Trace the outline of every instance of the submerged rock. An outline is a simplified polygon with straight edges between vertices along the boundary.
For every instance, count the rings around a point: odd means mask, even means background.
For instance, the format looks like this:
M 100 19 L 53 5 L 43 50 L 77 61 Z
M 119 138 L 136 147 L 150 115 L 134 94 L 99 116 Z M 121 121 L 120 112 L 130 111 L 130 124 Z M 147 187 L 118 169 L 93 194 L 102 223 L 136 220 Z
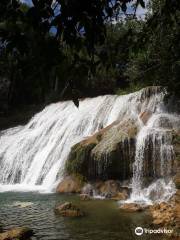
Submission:
M 18 227 L 14 228 L 3 233 L 0 233 L 0 240 L 14 240 L 16 239 L 21 240 L 25 240 L 30 239 L 33 235 L 33 230 L 30 229 L 26 227 Z
M 85 215 L 83 211 L 81 211 L 78 207 L 74 205 L 70 202 L 66 202 L 66 203 L 59 205 L 55 207 L 55 213 L 60 215 L 64 217 L 81 217 Z
M 92 199 L 90 195 L 86 194 L 80 194 L 80 199 L 84 201 L 87 201 Z
M 18 201 L 14 202 L 11 206 L 21 208 L 26 208 L 31 206 L 34 204 L 31 202 L 23 202 Z
M 145 210 L 145 209 L 149 207 L 145 206 L 143 206 L 139 204 L 133 203 L 126 203 L 122 205 L 119 207 L 119 208 L 128 212 L 137 212 Z

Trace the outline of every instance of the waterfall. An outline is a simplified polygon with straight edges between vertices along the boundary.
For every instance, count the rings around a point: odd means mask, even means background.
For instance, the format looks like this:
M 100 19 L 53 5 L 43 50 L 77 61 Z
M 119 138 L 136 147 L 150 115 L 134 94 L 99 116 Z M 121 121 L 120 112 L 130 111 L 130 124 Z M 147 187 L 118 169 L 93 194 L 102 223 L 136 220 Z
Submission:
M 131 118 L 137 122 L 139 126 L 139 132 L 137 139 L 136 155 L 135 159 L 133 181 L 133 197 L 139 195 L 143 187 L 142 182 L 143 164 L 146 145 L 147 141 L 153 138 L 152 147 L 154 150 L 157 141 L 160 147 L 159 155 L 156 158 L 156 149 L 154 153 L 154 161 L 156 162 L 158 157 L 161 159 L 161 178 L 166 173 L 173 160 L 173 149 L 171 145 L 171 140 L 168 136 L 168 129 L 161 128 L 158 120 L 163 113 L 163 100 L 164 94 L 160 91 L 158 87 L 150 87 L 131 94 L 121 96 L 111 95 L 102 96 L 94 98 L 89 98 L 80 101 L 79 109 L 70 101 L 61 102 L 49 105 L 44 110 L 37 114 L 24 126 L 19 126 L 5 130 L 0 132 L 0 191 L 35 191 L 48 192 L 53 191 L 63 176 L 64 165 L 72 146 L 82 140 L 86 137 L 92 135 L 100 129 L 109 125 L 116 120 L 120 121 Z M 147 110 L 151 111 L 153 114 L 147 125 L 143 125 L 139 118 L 139 114 Z M 157 174 L 154 164 L 154 174 Z
M 170 114 L 165 113 L 160 111 L 158 111 L 152 115 L 147 124 L 142 127 L 139 132 L 137 136 L 136 149 L 135 161 L 133 167 L 132 192 L 130 200 L 133 202 L 138 202 L 151 203 L 151 200 L 156 201 L 165 201 L 171 197 L 175 192 L 175 187 L 171 179 L 173 171 L 173 164 L 175 156 L 172 143 L 172 123 L 176 123 L 178 120 L 178 118 Z M 153 179 L 158 179 L 150 185 L 147 188 L 143 187 L 143 177 L 145 172 L 147 177 L 148 173 Z M 145 167 L 145 163 L 149 162 L 148 166 Z

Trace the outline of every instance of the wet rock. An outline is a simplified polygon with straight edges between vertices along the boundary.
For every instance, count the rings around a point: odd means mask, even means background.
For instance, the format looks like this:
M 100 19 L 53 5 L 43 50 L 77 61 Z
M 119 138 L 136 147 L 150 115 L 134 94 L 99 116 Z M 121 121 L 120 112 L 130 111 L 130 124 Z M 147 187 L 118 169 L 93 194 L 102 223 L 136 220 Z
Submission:
M 84 201 L 86 201 L 91 200 L 91 196 L 87 194 L 80 194 L 80 199 Z
M 118 193 L 114 196 L 110 199 L 117 201 L 124 200 L 126 200 L 128 198 L 128 194 L 126 190 L 122 190 L 124 191 Z
M 169 119 L 170 118 L 164 117 L 166 116 L 161 116 L 160 119 L 159 117 L 155 123 L 155 126 L 159 127 L 162 128 L 160 127 L 167 129 L 172 129 L 173 128 L 172 124 Z
M 177 189 L 180 189 L 180 131 L 175 132 L 174 130 L 173 137 L 173 144 L 175 156 L 174 171 L 175 175 L 173 179 Z
M 73 176 L 68 176 L 66 177 L 61 181 L 57 187 L 56 192 L 61 193 L 80 193 L 84 183 L 77 177 Z
M 23 202 L 17 201 L 13 203 L 12 206 L 20 208 L 25 208 L 30 207 L 34 204 L 31 202 Z
M 95 191 L 97 195 L 101 195 L 101 196 L 106 198 L 110 198 L 114 200 L 124 200 L 128 198 L 128 189 L 126 187 L 122 187 L 121 184 L 121 182 L 117 180 L 109 180 L 107 181 L 98 181 L 94 183 L 94 193 Z
M 173 213 L 174 211 L 171 206 L 167 203 L 163 202 L 164 203 L 157 204 L 151 207 L 150 206 L 150 211 L 152 215 L 153 219 L 153 223 L 157 225 L 161 225 L 164 226 L 171 222 L 172 221 L 173 223 L 174 219 L 174 215 Z
M 163 87 L 159 86 L 149 86 L 147 87 L 142 89 L 141 95 L 140 98 L 141 102 L 142 102 L 146 99 L 151 97 L 156 94 L 162 92 L 164 90 Z
M 139 212 L 144 210 L 148 207 L 144 206 L 142 206 L 138 204 L 134 203 L 126 203 L 122 205 L 121 204 L 120 209 L 124 210 L 128 212 Z
M 91 196 L 93 196 L 94 188 L 94 186 L 92 184 L 88 183 L 87 185 L 86 183 L 82 189 L 81 193 L 84 194 Z
M 81 217 L 85 215 L 83 211 L 81 211 L 78 207 L 74 205 L 70 202 L 66 202 L 66 203 L 59 205 L 55 207 L 55 213 L 60 215 L 64 217 Z
M 107 180 L 109 181 L 102 182 L 99 187 L 98 189 L 101 195 L 104 196 L 109 196 L 109 198 L 113 197 L 117 195 L 120 189 L 120 183 L 119 181 L 111 180 Z
M 152 115 L 152 112 L 148 110 L 146 111 L 145 111 L 141 113 L 140 113 L 139 117 L 145 126 L 146 124 Z
M 177 189 L 180 189 L 180 173 L 177 173 L 174 178 L 173 180 L 174 180 L 175 185 Z
M 136 136 L 138 128 L 136 123 L 132 119 L 127 119 L 120 122 L 115 122 L 107 127 L 102 129 L 94 135 L 89 137 L 72 147 L 71 151 L 66 162 L 65 170 L 69 175 L 74 174 L 79 174 L 85 177 L 88 181 L 99 180 L 117 179 L 122 180 L 126 180 L 132 178 L 132 165 L 134 160 L 135 152 L 135 146 Z
M 180 212 L 180 190 L 178 190 L 175 195 L 171 198 L 171 200 L 167 202 L 163 202 L 158 204 L 156 204 L 150 207 L 150 213 L 153 219 L 153 223 L 156 225 L 159 225 L 163 227 L 165 226 L 169 227 L 173 227 L 175 233 L 180 226 L 180 218 L 179 220 Z
M 18 228 L 14 228 L 3 233 L 0 233 L 0 240 L 14 240 L 16 239 L 21 240 L 25 240 L 30 239 L 33 235 L 33 230 L 30 229 L 25 227 L 16 227 Z

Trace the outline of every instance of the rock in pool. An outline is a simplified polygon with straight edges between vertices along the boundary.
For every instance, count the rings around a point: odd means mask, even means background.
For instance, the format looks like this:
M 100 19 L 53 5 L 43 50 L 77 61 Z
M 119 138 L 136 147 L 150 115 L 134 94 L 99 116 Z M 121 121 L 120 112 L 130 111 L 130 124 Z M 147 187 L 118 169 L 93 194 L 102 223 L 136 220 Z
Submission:
M 78 207 L 74 205 L 70 202 L 66 202 L 63 204 L 61 204 L 55 207 L 55 213 L 60 215 L 64 217 L 81 217 L 85 215 L 83 211 L 81 211 Z
M 16 240 L 14 239 L 22 240 L 26 240 L 30 239 L 33 235 L 33 230 L 30 229 L 26 227 L 18 227 L 11 229 L 3 233 L 0 233 L 0 240 Z

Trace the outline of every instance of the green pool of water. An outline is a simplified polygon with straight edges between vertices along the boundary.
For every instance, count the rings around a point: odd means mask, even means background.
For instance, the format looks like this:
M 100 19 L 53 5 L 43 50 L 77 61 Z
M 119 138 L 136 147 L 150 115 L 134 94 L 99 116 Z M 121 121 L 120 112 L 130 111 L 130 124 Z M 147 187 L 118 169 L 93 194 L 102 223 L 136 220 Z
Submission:
M 135 228 L 139 226 L 149 228 L 150 219 L 146 213 L 126 213 L 118 208 L 117 202 L 106 200 L 101 200 L 81 201 L 78 196 L 72 195 L 44 194 L 32 193 L 0 193 L 0 228 L 5 230 L 17 226 L 26 226 L 33 229 L 35 233 L 34 240 L 40 239 L 45 240 L 119 240 L 148 239 L 165 239 L 159 235 L 144 234 L 141 236 L 136 236 L 134 232 Z M 70 201 L 76 204 L 86 213 L 86 216 L 81 218 L 64 218 L 54 214 L 54 208 L 56 204 L 64 203 L 66 201 Z

